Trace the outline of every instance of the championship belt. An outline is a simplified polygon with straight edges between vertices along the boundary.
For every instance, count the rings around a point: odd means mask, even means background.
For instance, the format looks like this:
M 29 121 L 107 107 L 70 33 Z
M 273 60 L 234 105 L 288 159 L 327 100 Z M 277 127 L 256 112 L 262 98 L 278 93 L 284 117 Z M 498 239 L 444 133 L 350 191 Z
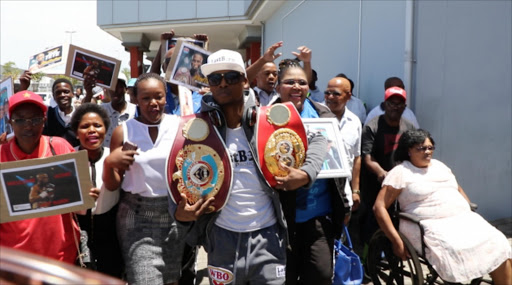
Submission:
M 307 138 L 304 126 L 299 114 L 294 105 L 290 102 L 276 104 L 268 106 L 260 107 L 257 116 L 256 126 L 257 152 L 258 161 L 264 176 L 269 185 L 273 188 L 277 183 L 274 176 L 282 177 L 287 176 L 288 172 L 281 167 L 281 163 L 289 167 L 300 168 L 303 164 L 305 159 L 307 148 Z
M 180 117 L 180 123 L 177 135 L 166 163 L 166 179 L 171 198 L 177 205 L 181 199 L 181 193 L 185 193 L 188 204 L 193 204 L 203 197 L 205 202 L 208 198 L 215 196 L 215 201 L 207 210 L 207 212 L 219 211 L 224 206 L 227 201 L 232 182 L 232 167 L 229 154 L 223 141 L 217 131 L 213 126 L 209 113 L 199 113 Z

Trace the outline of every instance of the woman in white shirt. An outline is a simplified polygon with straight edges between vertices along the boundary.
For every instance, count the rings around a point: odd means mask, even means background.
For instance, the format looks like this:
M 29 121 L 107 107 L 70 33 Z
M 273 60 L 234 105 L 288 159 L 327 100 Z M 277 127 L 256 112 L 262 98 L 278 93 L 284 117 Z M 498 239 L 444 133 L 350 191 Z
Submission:
M 105 159 L 103 178 L 106 189 L 122 188 L 117 219 L 117 231 L 122 250 L 126 268 L 127 280 L 129 284 L 176 284 L 180 276 L 181 258 L 183 253 L 185 229 L 176 223 L 168 210 L 169 205 L 165 174 L 165 164 L 174 140 L 178 126 L 179 119 L 173 115 L 163 114 L 166 102 L 166 83 L 160 76 L 152 73 L 148 73 L 140 75 L 134 87 L 134 94 L 140 110 L 138 117 L 128 120 L 114 130 L 111 141 L 111 154 Z

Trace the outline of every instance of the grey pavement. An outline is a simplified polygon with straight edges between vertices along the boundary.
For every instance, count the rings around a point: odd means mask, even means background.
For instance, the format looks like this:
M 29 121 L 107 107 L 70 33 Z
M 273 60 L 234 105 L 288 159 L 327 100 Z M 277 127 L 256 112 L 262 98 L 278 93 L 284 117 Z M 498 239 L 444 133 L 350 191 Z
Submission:
M 196 285 L 207 285 L 209 284 L 207 271 L 206 266 L 207 268 L 207 256 L 205 252 L 202 247 L 199 251 L 197 258 L 197 263 L 196 267 L 198 272 L 196 280 Z M 512 217 L 506 218 L 497 220 L 489 222 L 501 231 L 507 236 L 509 242 L 512 247 Z M 490 279 L 490 277 L 486 275 L 485 279 Z M 371 282 L 365 284 L 372 284 Z M 406 285 L 410 285 L 407 282 Z

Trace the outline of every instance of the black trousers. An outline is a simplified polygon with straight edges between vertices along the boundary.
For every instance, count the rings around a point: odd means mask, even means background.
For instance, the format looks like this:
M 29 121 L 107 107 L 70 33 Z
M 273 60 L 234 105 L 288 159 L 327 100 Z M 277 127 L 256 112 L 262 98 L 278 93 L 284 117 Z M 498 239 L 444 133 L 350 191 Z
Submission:
M 303 223 L 295 223 L 295 233 L 290 233 L 290 246 L 287 252 L 286 281 L 287 285 L 301 284 L 332 285 L 333 267 L 333 256 L 334 238 L 333 225 L 329 217 L 323 216 L 314 218 Z

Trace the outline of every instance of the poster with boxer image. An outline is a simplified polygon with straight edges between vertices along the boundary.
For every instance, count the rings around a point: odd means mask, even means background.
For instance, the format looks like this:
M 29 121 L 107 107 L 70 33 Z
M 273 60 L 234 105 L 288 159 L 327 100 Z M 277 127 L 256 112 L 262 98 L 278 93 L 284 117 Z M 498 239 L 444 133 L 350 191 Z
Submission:
M 179 40 L 181 40 L 195 45 L 207 50 L 207 42 L 205 42 L 201 40 L 197 40 L 190 37 L 189 37 L 176 36 L 171 39 L 165 40 L 161 40 L 161 46 L 163 47 L 161 51 L 161 56 L 162 60 L 165 60 L 165 56 L 168 51 L 172 48 L 176 46 Z M 169 63 L 170 59 L 168 59 L 167 63 Z
M 177 45 L 168 65 L 165 76 L 166 81 L 179 85 L 184 86 L 194 91 L 198 91 L 203 87 L 208 87 L 208 80 L 202 73 L 200 67 L 207 62 L 207 58 L 211 53 L 195 45 L 189 43 L 185 41 L 179 40 Z
M 72 45 L 70 46 L 65 74 L 66 76 L 83 81 L 88 76 L 94 77 L 96 80 L 96 85 L 112 90 L 115 90 L 116 85 L 121 63 L 121 61 L 114 58 L 110 57 L 88 50 Z
M 327 140 L 327 153 L 323 164 L 321 170 L 316 178 L 325 178 L 350 177 L 351 173 L 348 166 L 348 160 L 344 147 L 345 149 L 338 126 L 338 121 L 334 118 L 302 118 L 307 134 L 308 132 L 321 133 Z
M 77 152 L 44 158 L 23 160 L 11 162 L 3 162 L 0 166 L 0 223 L 8 222 L 30 218 L 54 215 L 92 208 L 94 204 L 94 200 L 89 194 L 92 185 L 88 168 L 88 160 L 86 150 Z
M 63 46 L 59 46 L 40 52 L 34 55 L 29 58 L 29 62 L 28 71 L 34 74 L 54 67 L 62 64 L 65 62 L 64 57 L 65 53 L 64 52 Z
M 9 107 L 9 98 L 13 95 L 14 91 L 14 86 L 12 77 L 8 77 L 0 82 L 0 135 L 6 132 L 8 137 L 12 133 L 12 129 L 9 123 L 9 115 L 8 111 Z

